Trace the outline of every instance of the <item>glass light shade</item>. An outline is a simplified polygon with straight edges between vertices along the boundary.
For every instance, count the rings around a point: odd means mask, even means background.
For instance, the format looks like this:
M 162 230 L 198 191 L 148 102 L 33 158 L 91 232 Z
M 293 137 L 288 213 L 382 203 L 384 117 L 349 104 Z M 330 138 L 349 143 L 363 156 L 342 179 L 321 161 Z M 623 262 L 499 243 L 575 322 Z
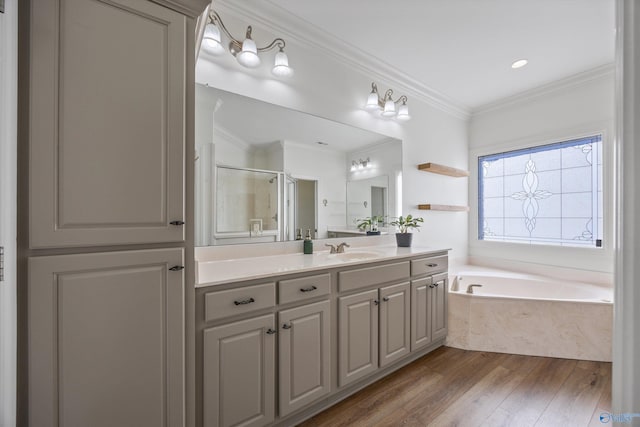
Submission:
M 293 74 L 293 70 L 289 67 L 288 58 L 285 52 L 281 51 L 277 52 L 275 56 L 274 66 L 272 70 L 273 74 L 280 77 L 287 77 Z
M 259 66 L 261 62 L 259 57 L 258 57 L 256 44 L 252 39 L 246 38 L 242 45 L 242 51 L 237 54 L 236 58 L 239 63 L 243 66 L 250 68 L 255 68 Z
M 381 113 L 383 117 L 391 117 L 395 115 L 396 114 L 395 103 L 391 99 L 387 99 L 384 105 L 384 109 L 382 113 Z
M 206 25 L 203 37 L 202 45 L 205 50 L 211 54 L 218 55 L 224 52 L 224 48 L 221 43 L 221 37 L 220 32 L 217 26 L 213 22 Z
M 367 102 L 364 108 L 367 110 L 372 111 L 379 109 L 378 98 L 378 94 L 375 92 L 371 92 L 368 97 Z
M 411 116 L 410 118 L 408 107 L 407 105 L 403 103 L 398 109 L 397 118 L 399 120 L 405 121 L 410 120 Z

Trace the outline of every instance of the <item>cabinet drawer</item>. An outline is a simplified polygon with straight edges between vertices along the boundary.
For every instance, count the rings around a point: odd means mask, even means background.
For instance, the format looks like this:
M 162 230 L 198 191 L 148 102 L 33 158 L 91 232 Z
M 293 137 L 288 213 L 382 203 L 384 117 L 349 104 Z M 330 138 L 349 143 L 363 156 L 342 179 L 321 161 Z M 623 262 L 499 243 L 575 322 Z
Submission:
M 339 287 L 339 291 L 342 292 L 379 284 L 407 278 L 410 272 L 409 267 L 409 261 L 385 265 L 340 272 L 338 273 Z
M 209 293 L 205 294 L 205 321 L 209 321 L 221 318 L 245 313 L 275 306 L 275 283 L 267 283 L 263 284 Z
M 279 303 L 283 304 L 329 294 L 331 287 L 331 281 L 330 274 L 323 274 L 281 281 L 278 283 L 279 297 Z
M 435 257 L 423 258 L 411 261 L 411 275 L 416 276 L 441 272 L 446 272 L 448 269 L 448 258 L 445 254 L 445 256 L 439 256 Z

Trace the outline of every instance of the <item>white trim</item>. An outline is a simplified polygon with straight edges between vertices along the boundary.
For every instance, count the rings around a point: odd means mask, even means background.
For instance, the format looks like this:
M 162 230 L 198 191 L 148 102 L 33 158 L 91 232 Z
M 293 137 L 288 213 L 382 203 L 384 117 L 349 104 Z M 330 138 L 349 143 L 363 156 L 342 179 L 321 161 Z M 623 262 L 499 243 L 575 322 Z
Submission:
M 0 245 L 5 247 L 4 282 L 0 282 L 0 426 L 15 426 L 16 422 L 17 322 L 16 239 L 16 228 L 17 130 L 17 71 L 18 17 L 17 10 L 18 4 L 16 0 L 6 0 L 5 13 L 0 15 L 0 206 Z
M 640 173 L 637 166 L 640 161 L 640 150 L 638 146 L 640 139 L 640 127 L 636 122 L 640 109 L 640 43 L 640 7 L 635 0 L 617 0 L 617 22 L 618 32 L 616 42 L 617 73 L 616 86 L 616 127 L 619 135 L 616 140 L 617 192 L 616 206 L 617 210 L 616 233 L 618 237 L 615 253 L 614 322 L 612 392 L 612 413 L 640 413 L 640 366 L 637 362 L 640 358 L 640 339 L 637 329 L 640 324 L 640 291 L 638 284 L 640 273 L 638 245 L 640 238 L 640 228 L 637 223 L 637 213 L 640 208 L 640 197 L 638 197 L 638 185 L 640 185 Z M 639 425 L 638 417 L 633 419 L 632 424 Z
M 478 240 L 478 173 L 477 158 L 480 156 L 570 140 L 598 134 L 602 134 L 603 148 L 603 167 L 605 171 L 613 169 L 613 125 L 609 120 L 598 123 L 592 123 L 576 128 L 560 130 L 504 143 L 472 149 L 469 153 L 469 168 L 470 172 L 469 187 L 469 256 L 502 259 L 527 263 L 571 268 L 579 270 L 595 271 L 611 275 L 612 271 L 615 233 L 613 231 L 613 185 L 610 173 L 604 173 L 603 179 L 604 197 L 604 213 L 603 248 L 586 248 L 562 246 L 536 245 Z
M 615 73 L 615 64 L 605 64 L 598 67 L 540 86 L 485 104 L 476 108 L 471 112 L 471 116 L 474 117 L 490 112 L 501 109 L 511 107 L 517 104 L 522 104 L 530 102 L 534 99 L 554 93 L 567 90 L 579 85 L 585 84 L 594 80 L 610 76 Z
M 232 2 L 228 0 L 216 1 L 215 10 L 269 29 L 273 30 L 286 39 L 288 43 L 294 43 L 306 48 L 318 50 L 337 61 L 346 65 L 359 72 L 369 76 L 378 83 L 384 82 L 393 86 L 395 92 L 403 92 L 409 97 L 413 97 L 422 101 L 429 105 L 455 117 L 465 120 L 469 120 L 471 112 L 470 108 L 429 87 L 422 82 L 401 71 L 396 67 L 373 56 L 365 54 L 359 49 L 345 41 L 340 39 L 293 14 L 269 0 L 254 2 Z

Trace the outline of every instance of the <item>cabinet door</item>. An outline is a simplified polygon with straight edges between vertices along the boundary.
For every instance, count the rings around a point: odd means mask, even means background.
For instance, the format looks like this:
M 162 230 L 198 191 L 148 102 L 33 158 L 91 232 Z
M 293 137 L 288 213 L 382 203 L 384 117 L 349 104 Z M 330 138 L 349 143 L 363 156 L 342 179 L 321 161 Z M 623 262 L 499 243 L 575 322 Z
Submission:
M 447 314 L 448 294 L 448 277 L 446 273 L 433 276 L 433 283 L 432 296 L 433 300 L 432 309 L 432 340 L 437 340 L 446 337 L 448 324 Z
M 409 282 L 399 284 L 380 288 L 380 366 L 384 366 L 404 356 L 410 352 L 410 286 Z
M 432 323 L 432 290 L 435 289 L 432 284 L 432 278 L 428 277 L 419 280 L 411 281 L 411 288 L 412 293 L 411 300 L 411 351 L 414 351 L 431 343 Z
M 284 416 L 329 393 L 330 389 L 331 358 L 330 345 L 330 301 L 324 301 L 279 312 L 279 415 Z
M 145 0 L 43 0 L 34 2 L 31 13 L 29 132 L 30 156 L 29 184 L 30 212 L 30 246 L 36 248 L 184 241 L 184 226 L 169 223 L 184 220 L 185 68 L 186 43 L 187 31 L 186 18 L 178 13 Z
M 155 250 L 35 257 L 29 259 L 28 305 L 29 331 L 29 425 L 34 427 L 53 426 L 131 427 L 184 426 L 184 280 L 182 271 L 169 271 L 170 267 L 183 264 L 183 249 L 160 249 Z
M 352 295 L 339 298 L 339 386 L 344 386 L 373 372 L 378 369 L 378 290 L 371 290 Z
M 205 427 L 226 427 L 233 426 L 254 427 L 267 425 L 274 420 L 275 408 L 275 333 L 274 314 L 263 316 L 204 330 L 204 379 L 203 402 Z

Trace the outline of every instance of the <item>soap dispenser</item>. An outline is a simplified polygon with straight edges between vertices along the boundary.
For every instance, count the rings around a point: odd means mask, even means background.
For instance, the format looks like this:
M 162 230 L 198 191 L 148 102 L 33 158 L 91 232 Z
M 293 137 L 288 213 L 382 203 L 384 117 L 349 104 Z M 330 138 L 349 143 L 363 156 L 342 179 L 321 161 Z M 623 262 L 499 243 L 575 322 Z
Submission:
M 311 236 L 310 229 L 307 229 L 307 231 L 303 244 L 303 253 L 306 254 L 312 254 L 313 252 L 313 241 L 311 240 Z

